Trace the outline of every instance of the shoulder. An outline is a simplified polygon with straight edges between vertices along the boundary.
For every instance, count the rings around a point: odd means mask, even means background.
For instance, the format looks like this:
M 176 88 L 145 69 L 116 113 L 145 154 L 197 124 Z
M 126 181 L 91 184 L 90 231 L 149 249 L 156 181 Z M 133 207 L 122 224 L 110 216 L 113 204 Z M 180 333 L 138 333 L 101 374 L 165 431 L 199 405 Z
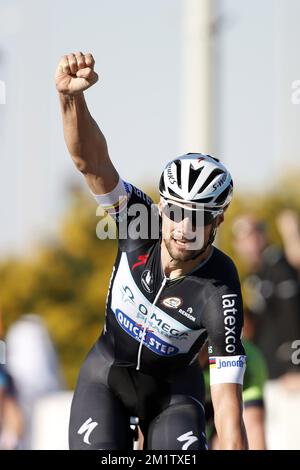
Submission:
M 240 292 L 240 285 L 239 276 L 235 264 L 231 258 L 223 252 L 215 247 L 213 247 L 213 252 L 207 262 L 194 273 L 194 275 L 205 283 L 207 289 L 212 293 L 217 293 L 221 290 L 227 289 Z
M 130 186 L 131 190 L 131 198 L 134 202 L 139 203 L 145 204 L 149 206 L 153 205 L 153 201 L 151 197 L 140 189 L 135 186 L 131 184 Z M 128 183 L 124 183 L 128 185 L 130 184 Z
M 222 331 L 231 325 L 236 324 L 242 325 L 243 321 L 243 306 L 240 283 L 236 267 L 231 258 L 218 249 L 214 248 L 214 252 L 207 264 L 206 270 L 204 274 L 205 281 L 204 283 L 205 307 L 203 311 L 202 319 L 206 326 L 216 326 L 217 323 L 220 324 L 220 331 Z
M 214 248 L 214 252 L 212 258 L 213 263 L 215 268 L 220 268 L 225 269 L 225 277 L 230 273 L 237 275 L 237 269 L 234 262 L 231 257 L 230 257 L 222 251 L 215 247 Z

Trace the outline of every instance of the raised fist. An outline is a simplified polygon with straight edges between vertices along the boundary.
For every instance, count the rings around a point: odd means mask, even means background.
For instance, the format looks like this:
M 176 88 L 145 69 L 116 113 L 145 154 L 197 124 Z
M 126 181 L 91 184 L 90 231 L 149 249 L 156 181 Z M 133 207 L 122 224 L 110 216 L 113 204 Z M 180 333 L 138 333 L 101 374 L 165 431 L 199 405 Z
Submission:
M 55 76 L 56 87 L 59 92 L 64 94 L 73 95 L 81 93 L 90 87 L 98 81 L 98 76 L 94 69 L 95 61 L 91 53 L 84 54 L 80 52 L 77 52 L 62 56 L 57 68 Z

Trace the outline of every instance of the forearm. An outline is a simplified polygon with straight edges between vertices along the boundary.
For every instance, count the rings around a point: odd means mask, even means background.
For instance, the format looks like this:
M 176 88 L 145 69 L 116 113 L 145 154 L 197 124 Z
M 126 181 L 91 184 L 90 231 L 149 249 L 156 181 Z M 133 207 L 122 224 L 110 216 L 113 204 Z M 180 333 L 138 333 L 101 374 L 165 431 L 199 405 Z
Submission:
M 215 417 L 215 424 L 219 441 L 220 450 L 247 450 L 248 446 L 247 437 L 245 427 L 242 419 L 238 419 L 234 417 L 230 417 L 228 411 L 224 411 L 224 413 L 220 412 Z
M 211 391 L 214 408 L 215 418 L 215 425 L 219 441 L 220 450 L 247 450 L 248 446 L 247 437 L 242 415 L 243 411 L 242 392 L 242 387 L 240 384 L 230 383 L 212 385 Z
M 62 56 L 57 68 L 55 76 L 56 88 L 59 93 L 63 123 L 65 140 L 70 154 L 78 170 L 83 173 L 90 188 L 96 194 L 104 194 L 111 191 L 118 184 L 119 176 L 110 159 L 108 153 L 106 141 L 97 124 L 92 117 L 86 104 L 83 92 L 98 81 L 98 76 L 94 69 L 95 62 L 93 56 L 89 53 L 85 54 L 78 52 Z
M 63 123 L 64 133 L 65 140 L 70 154 L 77 168 L 83 173 L 90 173 L 97 174 L 101 165 L 106 163 L 108 156 L 107 144 L 104 136 L 89 112 L 83 93 L 75 95 L 67 95 L 59 93 Z

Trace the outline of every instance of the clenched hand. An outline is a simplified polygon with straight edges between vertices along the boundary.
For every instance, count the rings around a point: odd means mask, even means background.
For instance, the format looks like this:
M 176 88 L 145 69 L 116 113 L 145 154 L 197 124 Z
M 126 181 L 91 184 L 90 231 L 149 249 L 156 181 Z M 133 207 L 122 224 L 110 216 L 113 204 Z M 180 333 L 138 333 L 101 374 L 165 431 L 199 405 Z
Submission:
M 95 61 L 91 53 L 84 54 L 81 52 L 77 52 L 62 56 L 57 68 L 55 76 L 56 87 L 58 92 L 69 95 L 75 95 L 81 93 L 93 85 L 98 81 L 98 75 L 94 70 Z

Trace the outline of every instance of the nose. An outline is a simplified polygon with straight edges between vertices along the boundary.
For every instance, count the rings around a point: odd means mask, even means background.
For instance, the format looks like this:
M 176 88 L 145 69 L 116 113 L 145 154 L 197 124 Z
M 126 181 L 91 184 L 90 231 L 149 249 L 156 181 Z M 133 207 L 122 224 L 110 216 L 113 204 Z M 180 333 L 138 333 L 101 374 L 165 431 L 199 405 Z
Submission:
M 193 240 L 195 237 L 195 229 L 192 224 L 192 220 L 188 217 L 185 217 L 184 219 L 176 224 L 176 229 L 177 233 L 181 233 L 181 237 L 187 240 Z

